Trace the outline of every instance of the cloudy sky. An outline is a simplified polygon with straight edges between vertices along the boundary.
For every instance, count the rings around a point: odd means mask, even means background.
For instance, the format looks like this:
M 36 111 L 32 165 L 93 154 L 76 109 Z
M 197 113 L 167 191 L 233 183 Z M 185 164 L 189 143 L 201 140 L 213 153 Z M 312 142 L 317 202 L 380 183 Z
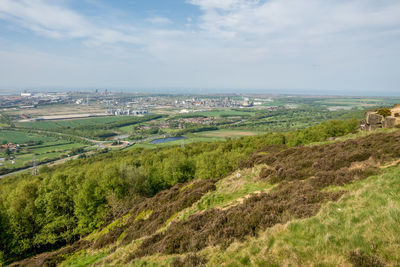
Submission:
M 394 0 L 59 0 L 0 0 L 0 88 L 18 90 L 29 88 L 118 88 L 131 89 L 167 88 L 222 90 L 277 91 L 366 94 L 400 94 L 400 0 Z

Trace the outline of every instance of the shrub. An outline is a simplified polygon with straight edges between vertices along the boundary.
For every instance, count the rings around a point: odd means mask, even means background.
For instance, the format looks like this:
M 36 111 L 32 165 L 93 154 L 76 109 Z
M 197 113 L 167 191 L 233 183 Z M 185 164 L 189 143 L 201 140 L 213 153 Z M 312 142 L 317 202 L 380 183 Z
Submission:
M 387 108 L 382 108 L 378 110 L 377 113 L 382 116 L 385 117 L 386 117 L 391 115 L 391 111 Z
M 359 250 L 355 250 L 357 251 L 350 251 L 349 259 L 352 264 L 356 267 L 366 267 L 370 266 L 381 267 L 385 266 L 379 258 L 373 255 L 369 255 L 364 252 L 365 251 Z

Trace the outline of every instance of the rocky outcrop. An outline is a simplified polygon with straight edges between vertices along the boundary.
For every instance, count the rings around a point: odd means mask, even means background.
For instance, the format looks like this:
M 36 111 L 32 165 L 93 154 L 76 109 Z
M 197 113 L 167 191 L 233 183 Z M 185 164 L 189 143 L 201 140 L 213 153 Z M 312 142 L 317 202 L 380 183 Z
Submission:
M 360 128 L 363 130 L 369 131 L 374 130 L 380 128 L 391 128 L 400 125 L 400 116 L 398 115 L 400 111 L 400 104 L 396 104 L 391 110 L 390 108 L 391 114 L 391 116 L 389 116 L 385 117 L 379 114 L 375 111 L 367 111 L 365 119 L 360 122 Z
M 391 128 L 396 126 L 396 123 L 397 119 L 395 117 L 389 116 L 387 117 L 386 117 L 383 124 L 383 128 Z
M 367 124 L 371 125 L 375 125 L 382 124 L 384 122 L 385 118 L 381 115 L 380 115 L 375 112 L 368 112 L 367 115 L 366 120 Z

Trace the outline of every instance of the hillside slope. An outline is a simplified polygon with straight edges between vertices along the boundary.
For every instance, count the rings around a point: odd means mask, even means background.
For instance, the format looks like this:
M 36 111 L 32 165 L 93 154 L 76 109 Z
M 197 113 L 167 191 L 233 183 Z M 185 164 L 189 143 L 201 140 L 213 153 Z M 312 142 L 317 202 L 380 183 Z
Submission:
M 266 266 L 297 265 L 392 266 L 400 264 L 400 167 L 400 131 L 394 130 L 387 132 L 379 132 L 359 137 L 305 146 L 289 148 L 283 145 L 267 146 L 255 152 L 240 164 L 240 168 L 226 177 L 218 180 L 200 179 L 178 184 L 138 203 L 114 221 L 71 245 L 56 251 L 42 254 L 14 264 L 14 266 L 36 266 L 41 265 L 82 266 L 93 265 L 98 266 L 121 265 L 141 266 L 150 265 L 195 266 L 203 265 L 214 266 L 225 265 L 234 266 L 253 265 Z

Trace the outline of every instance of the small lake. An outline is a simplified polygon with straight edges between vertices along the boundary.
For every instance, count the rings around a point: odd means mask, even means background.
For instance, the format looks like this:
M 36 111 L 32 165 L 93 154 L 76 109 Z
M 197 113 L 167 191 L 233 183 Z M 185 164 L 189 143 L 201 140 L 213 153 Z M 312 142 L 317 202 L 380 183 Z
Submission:
M 157 139 L 150 141 L 150 144 L 157 144 L 173 141 L 177 140 L 186 139 L 186 138 L 182 136 L 177 136 L 179 137 L 170 137 Z

